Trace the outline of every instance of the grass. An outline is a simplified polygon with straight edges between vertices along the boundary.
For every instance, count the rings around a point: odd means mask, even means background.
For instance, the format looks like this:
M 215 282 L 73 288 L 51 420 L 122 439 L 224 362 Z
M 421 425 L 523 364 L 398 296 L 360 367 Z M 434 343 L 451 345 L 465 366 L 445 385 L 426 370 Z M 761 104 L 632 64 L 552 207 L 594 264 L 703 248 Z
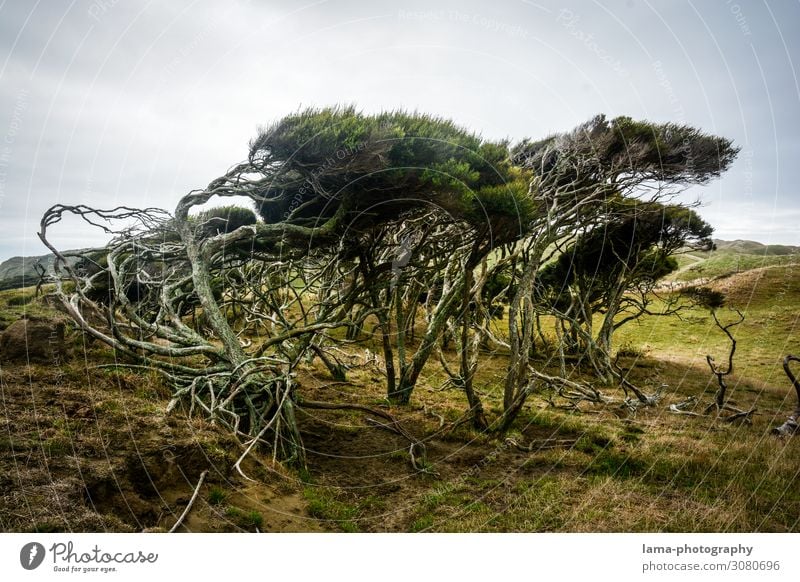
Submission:
M 696 253 L 689 256 L 684 256 L 679 259 L 679 271 L 671 277 L 675 281 L 687 281 L 703 278 L 707 279 L 726 276 L 757 268 L 787 265 L 800 262 L 800 255 L 774 255 L 738 253 L 727 251 L 715 251 L 710 253 Z
M 223 490 L 217 486 L 213 486 L 210 490 L 208 494 L 208 503 L 212 505 L 221 505 L 225 501 L 227 497 L 227 493 Z
M 776 441 L 768 432 L 791 410 L 793 394 L 780 365 L 783 355 L 800 347 L 800 267 L 785 264 L 718 281 L 713 286 L 728 293 L 729 304 L 745 313 L 745 321 L 733 330 L 738 343 L 728 394 L 738 406 L 759 408 L 752 425 L 732 425 L 706 417 L 696 419 L 670 414 L 665 406 L 694 394 L 705 406 L 717 388 L 704 359 L 710 353 L 718 362 L 726 360 L 730 344 L 705 309 L 686 310 L 681 319 L 649 316 L 620 330 L 614 339 L 623 349 L 623 367 L 635 367 L 631 377 L 641 384 L 648 382 L 669 384 L 662 407 L 644 410 L 631 419 L 611 418 L 608 410 L 594 411 L 595 418 L 539 406 L 533 398 L 530 416 L 521 418 L 518 425 L 556 430 L 562 435 L 581 434 L 575 446 L 567 450 L 538 453 L 507 467 L 505 484 L 487 492 L 468 480 L 444 488 L 439 484 L 426 495 L 409 529 L 418 531 L 796 531 L 800 525 L 800 441 Z M 736 315 L 724 308 L 718 312 L 723 322 Z
M 638 446 L 630 450 L 607 450 L 588 455 L 577 450 L 565 452 L 561 468 L 541 468 L 541 475 L 530 477 L 522 469 L 505 485 L 483 492 L 467 483 L 460 484 L 452 490 L 436 490 L 426 498 L 412 524 L 411 530 L 461 531 L 793 531 L 797 528 L 800 503 L 797 493 L 797 447 L 790 448 L 765 439 L 760 443 L 736 434 L 741 429 L 730 427 L 727 434 L 704 437 L 696 448 L 687 448 L 685 438 L 658 434 L 648 434 Z
M 358 516 L 359 510 L 354 506 L 339 500 L 332 489 L 316 486 L 305 487 L 303 494 L 308 503 L 308 512 L 311 517 L 327 522 L 345 532 L 358 532 L 359 528 L 355 520 Z
M 434 362 L 425 370 L 411 406 L 390 409 L 414 435 L 428 438 L 428 464 L 439 476 L 419 474 L 411 469 L 406 447 L 394 434 L 365 426 L 364 415 L 354 411 L 317 415 L 326 431 L 314 448 L 329 455 L 325 472 L 319 470 L 319 457 L 309 456 L 309 466 L 286 479 L 285 490 L 322 529 L 334 531 L 524 531 L 777 531 L 800 531 L 800 439 L 781 441 L 768 434 L 771 428 L 783 420 L 793 404 L 780 361 L 785 353 L 800 350 L 800 267 L 782 264 L 717 280 L 712 285 L 728 294 L 729 304 L 745 313 L 746 321 L 733 329 L 738 342 L 729 396 L 741 407 L 757 406 L 752 425 L 724 423 L 709 416 L 697 418 L 670 414 L 668 405 L 695 395 L 700 413 L 717 389 L 704 358 L 707 353 L 724 362 L 730 345 L 705 309 L 688 309 L 681 318 L 645 317 L 618 330 L 614 340 L 621 353 L 621 364 L 639 386 L 667 385 L 662 403 L 631 415 L 619 406 L 581 405 L 577 411 L 553 407 L 542 390 L 534 392 L 509 435 L 521 444 L 546 439 L 566 439 L 575 444 L 537 452 L 523 452 L 490 435 L 480 435 L 464 424 L 446 438 L 436 433 L 438 422 L 422 410 L 423 403 L 452 423 L 465 412 L 464 395 L 456 389 L 441 390 L 444 377 Z M 169 390 L 159 377 L 126 369 L 88 369 L 78 360 L 58 369 L 59 379 L 45 366 L 31 366 L 30 375 L 53 393 L 56 404 L 48 410 L 41 401 L 31 433 L 9 434 L 0 441 L 0 453 L 5 457 L 35 448 L 50 462 L 74 463 L 76 455 L 85 470 L 133 440 L 162 448 L 179 419 L 162 415 Z M 236 528 L 249 531 L 273 528 L 259 511 L 239 507 L 234 485 L 210 488 L 205 499 Z M 483 359 L 475 383 L 489 415 L 498 415 L 502 402 L 501 380 L 507 361 L 501 353 Z M 353 384 L 337 386 L 335 398 L 379 405 L 385 396 L 382 379 L 372 371 L 356 368 L 349 377 Z M 238 455 L 205 421 L 190 421 L 193 438 L 203 446 L 202 463 L 229 467 Z M 11 318 L 25 310 L 46 312 L 38 300 L 28 301 L 28 291 L 0 293 L 0 318 Z M 304 390 L 330 382 L 323 368 L 303 370 L 299 385 Z M 88 408 L 78 419 L 60 405 L 65 393 L 56 384 L 75 392 L 76 410 L 86 401 Z M 281 499 L 265 483 L 248 485 L 255 496 Z M 86 354 L 93 364 L 114 361 L 108 354 L 97 348 Z M 601 390 L 619 401 L 623 395 L 611 386 Z M 345 447 L 360 443 L 364 446 L 348 457 Z M 721 308 L 719 317 L 726 321 L 735 314 Z M 731 266 L 720 258 L 717 264 L 721 272 Z M 34 521 L 47 527 L 46 518 Z M 321 399 L 331 394 L 310 394 Z
M 773 390 L 784 393 L 789 386 L 781 368 L 782 357 L 787 353 L 800 350 L 800 266 L 788 265 L 745 274 L 749 284 L 743 288 L 737 284 L 737 279 L 719 281 L 711 285 L 716 289 L 728 293 L 728 308 L 718 309 L 718 316 L 724 324 L 738 318 L 730 308 L 740 309 L 746 320 L 731 330 L 738 344 L 734 362 L 735 369 L 734 385 L 749 390 Z M 705 358 L 710 353 L 718 363 L 726 360 L 731 345 L 724 333 L 716 327 L 708 310 L 696 308 L 684 311 L 680 319 L 673 317 L 644 317 L 621 328 L 615 335 L 615 342 L 619 345 L 629 346 L 641 353 L 653 353 L 664 359 L 680 362 L 692 367 L 708 370 Z
M 35 287 L 28 287 L 26 288 L 7 290 L 0 292 L 0 331 L 4 330 L 9 325 L 23 316 L 29 316 L 52 317 L 54 314 L 52 309 L 44 305 L 37 297 L 35 291 Z M 51 289 L 46 286 L 42 291 L 46 292 Z
M 262 530 L 264 522 L 264 518 L 262 514 L 255 510 L 244 510 L 234 506 L 230 506 L 226 508 L 225 515 L 236 525 L 242 529 L 249 530 L 257 529 Z

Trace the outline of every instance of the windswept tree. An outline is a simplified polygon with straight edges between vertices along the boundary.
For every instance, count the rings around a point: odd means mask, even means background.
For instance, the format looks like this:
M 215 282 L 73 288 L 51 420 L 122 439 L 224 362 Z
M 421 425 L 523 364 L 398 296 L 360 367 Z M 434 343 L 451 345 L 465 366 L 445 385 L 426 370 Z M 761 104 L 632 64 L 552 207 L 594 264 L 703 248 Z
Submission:
M 657 281 L 679 267 L 673 255 L 690 250 L 710 250 L 714 244 L 711 238 L 714 229 L 689 208 L 679 205 L 629 200 L 610 200 L 602 210 L 602 220 L 568 247 L 555 260 L 544 267 L 539 274 L 540 285 L 536 289 L 538 302 L 544 311 L 550 311 L 566 325 L 570 351 L 586 354 L 601 377 L 607 377 L 611 368 L 612 337 L 615 330 L 646 313 L 665 315 L 673 313 L 681 306 L 672 304 L 659 311 L 651 311 L 652 293 Z M 594 331 L 594 317 L 598 313 L 601 317 L 599 329 Z
M 690 184 L 703 183 L 725 170 L 737 152 L 729 142 L 683 126 L 598 117 L 569 133 L 509 148 L 507 143 L 488 141 L 444 119 L 399 111 L 366 116 L 348 107 L 297 112 L 258 132 L 245 159 L 205 187 L 183 196 L 172 214 L 156 209 L 95 209 L 82 206 L 55 205 L 42 218 L 40 237 L 57 256 L 57 295 L 68 312 L 88 334 L 112 347 L 132 365 L 160 371 L 176 389 L 172 407 L 182 402 L 247 439 L 246 454 L 259 442 L 271 443 L 275 456 L 303 463 L 302 437 L 295 417 L 297 407 L 309 406 L 297 381 L 298 365 L 318 356 L 337 379 L 346 373 L 336 342 L 376 331 L 385 369 L 388 395 L 394 403 L 408 403 L 424 368 L 441 347 L 444 335 L 456 340 L 459 364 L 447 373 L 464 392 L 476 427 L 489 426 L 473 383 L 482 344 L 492 341 L 511 350 L 500 429 L 508 427 L 541 374 L 529 366 L 537 275 L 552 251 L 600 228 L 613 217 L 603 210 L 612 202 L 634 198 L 652 203 Z M 100 258 L 86 256 L 95 268 L 79 271 L 49 242 L 48 233 L 68 213 L 115 236 Z M 509 298 L 508 338 L 499 337 L 490 327 L 492 301 Z M 207 204 L 238 202 L 249 198 L 258 215 L 258 221 L 245 209 L 207 209 Z M 100 302 L 94 293 L 103 282 L 111 289 Z
M 59 278 L 57 296 L 82 328 L 140 366 L 161 370 L 176 387 L 176 400 L 187 399 L 192 406 L 255 442 L 272 433 L 276 454 L 302 461 L 302 443 L 293 412 L 299 400 L 293 372 L 309 350 L 320 349 L 325 330 L 361 325 L 366 317 L 389 310 L 372 295 L 392 270 L 392 255 L 380 250 L 371 259 L 368 241 L 383 232 L 383 245 L 392 244 L 393 228 L 408 229 L 415 219 L 423 231 L 427 217 L 439 225 L 432 232 L 455 271 L 431 311 L 421 344 L 408 361 L 401 361 L 397 387 L 389 394 L 401 403 L 407 400 L 448 319 L 457 309 L 472 269 L 495 245 L 518 239 L 529 219 L 528 175 L 511 164 L 506 144 L 488 142 L 446 120 L 396 111 L 368 117 L 346 107 L 296 113 L 265 129 L 252 141 L 248 157 L 203 189 L 192 191 L 180 200 L 172 216 L 160 210 L 120 208 L 108 211 L 61 205 L 51 208 L 42 219 L 40 237 L 57 256 L 59 269 L 74 285 L 66 287 Z M 114 235 L 98 272 L 88 276 L 72 268 L 48 240 L 48 231 L 67 214 L 74 214 Z M 248 318 L 269 322 L 258 342 L 246 341 L 228 316 L 213 283 L 236 269 L 240 276 L 237 288 L 246 290 L 253 303 L 245 308 Z M 192 212 L 215 198 L 251 198 L 263 220 L 255 223 L 245 216 L 236 228 L 216 226 L 223 217 L 205 211 L 196 218 Z M 99 281 L 108 277 L 115 292 L 105 305 L 93 300 L 91 293 Z M 201 308 L 205 327 L 200 329 L 185 320 L 183 307 L 195 301 Z M 150 293 L 134 302 L 123 292 L 135 281 L 146 285 Z M 372 305 L 355 322 L 351 316 L 357 305 L 371 301 Z M 431 270 L 424 260 L 410 261 L 417 272 Z M 358 262 L 362 257 L 375 263 L 361 273 Z M 428 258 L 436 246 L 425 246 Z
M 504 391 L 505 425 L 509 424 L 518 413 L 536 381 L 550 381 L 530 368 L 528 360 L 534 334 L 535 308 L 533 297 L 538 272 L 543 265 L 545 255 L 555 244 L 566 244 L 574 237 L 597 226 L 606 204 L 613 200 L 635 199 L 644 202 L 665 201 L 689 186 L 705 184 L 728 169 L 739 151 L 730 140 L 705 134 L 696 128 L 672 123 L 657 124 L 620 117 L 610 120 L 601 115 L 569 132 L 537 141 L 524 141 L 514 148 L 514 162 L 534 173 L 531 191 L 535 208 L 533 221 L 526 226 L 529 234 L 520 246 L 525 254 L 525 264 L 509 308 L 508 330 L 511 355 Z

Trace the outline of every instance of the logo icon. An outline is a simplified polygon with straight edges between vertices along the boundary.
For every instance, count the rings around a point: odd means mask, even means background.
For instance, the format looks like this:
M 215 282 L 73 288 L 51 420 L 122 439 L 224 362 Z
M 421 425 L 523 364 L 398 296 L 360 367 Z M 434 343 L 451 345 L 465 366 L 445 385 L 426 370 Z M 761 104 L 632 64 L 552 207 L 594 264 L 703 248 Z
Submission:
M 45 549 L 42 544 L 35 542 L 30 542 L 23 546 L 20 552 L 20 562 L 23 568 L 27 570 L 33 570 L 40 566 L 45 557 Z

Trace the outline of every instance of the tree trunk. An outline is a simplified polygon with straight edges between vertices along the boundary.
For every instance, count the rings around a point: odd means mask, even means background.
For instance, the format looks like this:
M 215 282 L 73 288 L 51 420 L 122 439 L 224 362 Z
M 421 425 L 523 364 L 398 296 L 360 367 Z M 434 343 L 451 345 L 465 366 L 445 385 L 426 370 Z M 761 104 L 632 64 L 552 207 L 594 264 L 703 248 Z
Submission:
M 400 404 L 407 404 L 410 400 L 411 395 L 421 372 L 430 356 L 448 319 L 452 315 L 464 283 L 466 269 L 459 276 L 452 286 L 440 300 L 429 322 L 428 327 L 419 347 L 410 362 L 403 370 L 395 397 L 390 400 Z
M 509 320 L 508 324 L 510 349 L 510 358 L 504 388 L 504 399 L 503 404 L 506 411 L 513 407 L 521 386 L 525 381 L 526 371 L 529 360 L 530 346 L 533 339 L 533 327 L 535 320 L 532 298 L 534 286 L 539 265 L 538 256 L 529 260 L 525 267 L 514 297 L 509 306 Z M 520 316 L 522 320 L 521 331 L 519 328 Z
M 476 341 L 472 347 L 472 353 L 475 357 L 474 362 L 470 355 L 469 327 L 472 317 L 470 311 L 470 302 L 473 277 L 472 270 L 468 268 L 463 287 L 461 311 L 461 344 L 460 373 L 465 393 L 472 415 L 474 428 L 482 431 L 488 429 L 488 423 L 485 417 L 482 402 L 474 390 L 473 383 L 474 375 L 477 365 L 477 355 L 480 341 L 476 334 Z M 479 298 L 476 297 L 476 318 L 480 303 Z
M 380 300 L 377 293 L 373 291 L 372 293 L 374 306 L 378 309 L 376 316 L 377 316 L 379 323 L 387 382 L 387 395 L 390 400 L 394 398 L 396 394 L 396 373 L 394 363 L 394 355 L 391 340 L 391 324 L 385 310 L 379 308 Z

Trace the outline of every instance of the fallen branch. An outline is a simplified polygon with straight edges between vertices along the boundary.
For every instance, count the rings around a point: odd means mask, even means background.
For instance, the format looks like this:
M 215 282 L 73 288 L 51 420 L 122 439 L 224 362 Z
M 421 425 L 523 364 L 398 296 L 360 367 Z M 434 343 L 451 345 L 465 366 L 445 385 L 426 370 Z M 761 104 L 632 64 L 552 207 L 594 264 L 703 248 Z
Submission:
M 398 424 L 396 420 L 389 424 L 385 424 L 369 417 L 365 419 L 368 424 L 402 436 L 411 442 L 409 450 L 410 461 L 413 468 L 418 471 L 436 475 L 427 465 L 425 460 L 426 454 L 426 448 L 424 444 L 416 439 Z M 421 461 L 418 461 L 415 454 L 415 450 L 419 451 Z
M 529 374 L 533 377 L 549 385 L 557 387 L 558 395 L 569 400 L 581 401 L 583 400 L 595 403 L 610 403 L 614 400 L 606 396 L 589 384 L 571 381 L 566 378 L 558 376 L 551 376 L 529 367 Z
M 443 437 L 448 435 L 452 433 L 457 428 L 462 425 L 472 421 L 473 417 L 474 407 L 467 410 L 460 418 L 453 422 L 451 424 L 446 430 L 442 430 L 441 435 Z
M 786 374 L 796 391 L 798 400 L 797 407 L 793 415 L 788 418 L 786 422 L 780 426 L 773 429 L 772 433 L 781 436 L 792 436 L 796 434 L 800 431 L 800 383 L 790 369 L 790 361 L 800 362 L 800 357 L 792 355 L 788 355 L 784 358 L 783 367 Z
M 685 401 L 675 404 L 669 405 L 669 411 L 674 414 L 696 417 L 707 417 L 710 411 L 716 407 L 716 402 L 707 408 L 702 414 L 685 409 L 697 405 L 697 399 L 693 396 L 689 396 Z M 737 420 L 743 420 L 748 423 L 752 423 L 752 415 L 756 413 L 757 409 L 755 407 L 749 410 L 741 410 L 728 404 L 725 404 L 718 408 L 718 411 L 726 410 L 732 412 L 733 414 L 720 418 L 726 422 L 733 422 Z
M 423 411 L 426 415 L 434 417 L 438 419 L 439 423 L 438 429 L 441 430 L 445 423 L 445 418 L 441 415 L 435 412 L 428 409 L 427 405 L 423 405 Z
M 732 422 L 737 420 L 742 419 L 749 424 L 752 423 L 752 415 L 756 412 L 756 408 L 752 408 L 751 410 L 745 411 L 740 411 L 726 417 L 724 417 L 725 422 Z M 728 410 L 733 410 L 730 408 L 725 408 Z
M 699 417 L 703 416 L 702 414 L 687 410 L 687 408 L 695 406 L 697 402 L 697 400 L 694 396 L 690 396 L 682 402 L 675 404 L 671 404 L 669 407 L 669 411 L 675 414 L 688 416 Z
M 174 533 L 179 528 L 190 511 L 199 493 L 201 487 L 208 473 L 208 470 L 204 470 L 201 474 L 192 496 L 189 502 L 180 516 L 168 533 Z

